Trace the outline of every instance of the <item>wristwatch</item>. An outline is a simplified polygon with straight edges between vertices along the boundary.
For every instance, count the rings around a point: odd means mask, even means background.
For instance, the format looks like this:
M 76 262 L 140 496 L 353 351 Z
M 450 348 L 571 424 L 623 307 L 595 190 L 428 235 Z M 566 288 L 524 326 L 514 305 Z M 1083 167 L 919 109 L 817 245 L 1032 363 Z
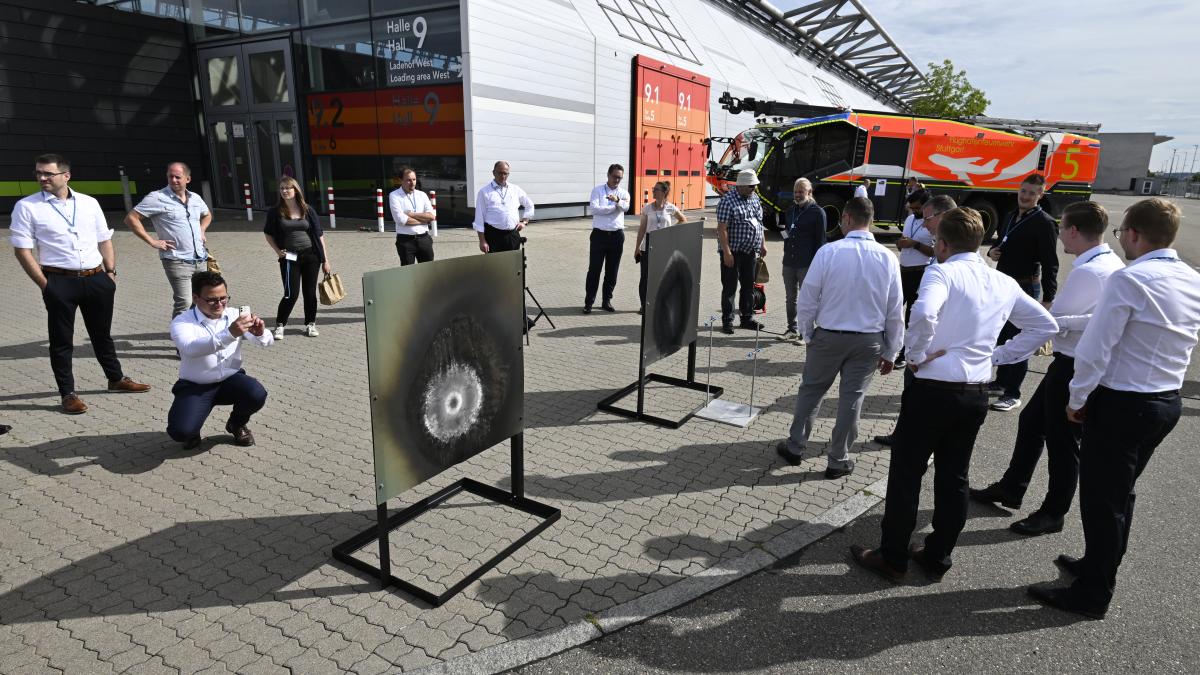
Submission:
M 117 275 L 117 272 L 115 268 L 110 270 L 105 270 L 105 273 L 108 274 L 115 276 Z

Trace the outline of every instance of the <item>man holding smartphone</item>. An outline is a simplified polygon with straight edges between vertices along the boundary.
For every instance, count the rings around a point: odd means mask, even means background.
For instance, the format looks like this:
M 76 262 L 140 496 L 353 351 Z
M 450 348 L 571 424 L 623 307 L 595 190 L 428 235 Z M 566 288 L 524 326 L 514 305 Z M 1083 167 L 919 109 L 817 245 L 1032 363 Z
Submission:
M 167 432 L 171 438 L 184 444 L 184 449 L 195 449 L 201 442 L 200 432 L 214 405 L 232 405 L 232 410 L 225 428 L 234 438 L 235 444 L 245 447 L 255 445 L 254 438 L 247 425 L 251 416 L 262 408 L 268 393 L 260 382 L 246 374 L 242 366 L 241 342 L 243 338 L 265 347 L 273 344 L 273 336 L 265 327 L 264 321 L 244 307 L 242 311 L 228 306 L 230 299 L 224 278 L 218 273 L 203 271 L 192 276 L 193 307 L 176 317 L 171 324 L 171 336 L 181 356 L 179 379 L 171 390 L 175 397 L 168 415 Z

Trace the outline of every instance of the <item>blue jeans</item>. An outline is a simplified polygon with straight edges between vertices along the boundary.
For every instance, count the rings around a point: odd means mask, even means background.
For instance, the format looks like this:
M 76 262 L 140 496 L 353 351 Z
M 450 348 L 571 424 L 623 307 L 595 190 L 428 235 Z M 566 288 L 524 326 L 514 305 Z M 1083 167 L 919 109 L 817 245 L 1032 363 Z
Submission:
M 1020 399 L 1022 383 L 1026 376 L 1028 368 L 1028 362 L 1026 360 L 1011 364 L 998 366 L 995 381 L 1003 390 L 1002 396 Z M 1001 345 L 1019 333 L 1020 329 L 1011 323 L 1006 323 L 999 335 L 997 344 Z M 1040 282 L 1034 282 L 1030 284 L 1019 284 L 1023 291 L 1036 300 L 1041 300 L 1041 287 Z
M 259 411 L 265 404 L 267 392 L 261 383 L 246 374 L 243 369 L 219 382 L 203 384 L 179 379 L 171 390 L 175 398 L 168 414 L 167 434 L 174 440 L 181 442 L 200 436 L 200 432 L 213 407 L 219 405 L 233 405 L 227 426 L 234 428 L 245 426 L 253 414 Z

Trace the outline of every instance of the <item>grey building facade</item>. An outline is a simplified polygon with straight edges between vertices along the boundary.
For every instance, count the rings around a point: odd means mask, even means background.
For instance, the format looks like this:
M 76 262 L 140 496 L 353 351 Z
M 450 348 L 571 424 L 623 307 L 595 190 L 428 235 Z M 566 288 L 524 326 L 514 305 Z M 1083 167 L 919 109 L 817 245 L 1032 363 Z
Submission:
M 1134 179 L 1145 178 L 1148 172 L 1153 145 L 1172 140 L 1172 137 L 1161 135 L 1151 132 L 1125 132 L 1096 134 L 1101 143 L 1100 165 L 1094 187 L 1094 191 L 1132 191 L 1141 192 L 1141 182 L 1133 183 Z

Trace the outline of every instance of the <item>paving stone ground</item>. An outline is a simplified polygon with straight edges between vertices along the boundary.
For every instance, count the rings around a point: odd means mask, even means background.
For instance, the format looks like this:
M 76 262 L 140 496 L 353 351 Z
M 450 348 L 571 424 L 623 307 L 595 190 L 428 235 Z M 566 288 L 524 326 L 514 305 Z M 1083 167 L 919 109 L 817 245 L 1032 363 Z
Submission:
M 836 398 L 825 399 L 805 462 L 794 468 L 777 459 L 772 446 L 787 433 L 805 349 L 762 335 L 753 403 L 766 409 L 746 430 L 696 419 L 673 431 L 597 412 L 596 401 L 636 379 L 639 322 L 631 230 L 612 313 L 581 314 L 589 223 L 583 220 L 533 224 L 529 232 L 529 284 L 557 327 L 540 322 L 525 353 L 526 494 L 561 509 L 563 518 L 444 606 L 433 609 L 332 562 L 330 547 L 374 523 L 373 476 L 360 273 L 397 265 L 391 236 L 343 229 L 327 234 L 333 265 L 345 278 L 349 298 L 318 313 L 319 338 L 292 333 L 269 350 L 247 347 L 246 369 L 265 383 L 271 397 L 251 425 L 258 442 L 252 449 L 232 446 L 220 408 L 209 420 L 201 448 L 185 452 L 163 432 L 178 365 L 168 338 L 169 290 L 154 253 L 120 226 L 115 238 L 120 271 L 113 332 L 126 374 L 155 386 L 147 395 L 109 394 L 78 321 L 75 371 L 80 394 L 92 409 L 82 417 L 61 415 L 48 361 L 44 310 L 36 289 L 15 263 L 4 231 L 0 270 L 8 307 L 0 328 L 0 421 L 15 426 L 0 442 L 0 673 L 239 672 L 395 672 L 442 664 L 499 645 L 572 625 L 768 546 L 886 477 L 888 454 L 868 439 L 890 430 L 899 406 L 900 376 L 876 377 L 864 403 L 855 474 L 843 480 L 823 481 L 823 447 L 832 429 Z M 394 572 L 435 588 L 446 587 L 533 525 L 531 519 L 462 495 L 392 535 Z M 209 240 L 225 271 L 234 299 L 271 319 L 280 294 L 277 266 L 260 232 L 247 231 L 228 214 L 210 229 Z M 714 337 L 710 366 L 703 332 L 697 375 L 725 388 L 725 398 L 745 403 L 750 395 L 754 333 Z M 497 446 L 403 495 L 393 506 L 410 504 L 463 476 L 509 488 L 508 446 Z M 706 233 L 701 317 L 716 313 L 720 288 L 712 214 Z M 439 258 L 478 254 L 473 232 L 443 229 L 435 247 Z M 648 406 L 668 413 L 702 403 L 703 398 L 651 387 Z M 781 289 L 768 287 L 768 329 L 783 330 Z M 651 371 L 683 377 L 683 353 L 656 364 Z M 773 240 L 768 262 L 777 271 L 782 244 Z

